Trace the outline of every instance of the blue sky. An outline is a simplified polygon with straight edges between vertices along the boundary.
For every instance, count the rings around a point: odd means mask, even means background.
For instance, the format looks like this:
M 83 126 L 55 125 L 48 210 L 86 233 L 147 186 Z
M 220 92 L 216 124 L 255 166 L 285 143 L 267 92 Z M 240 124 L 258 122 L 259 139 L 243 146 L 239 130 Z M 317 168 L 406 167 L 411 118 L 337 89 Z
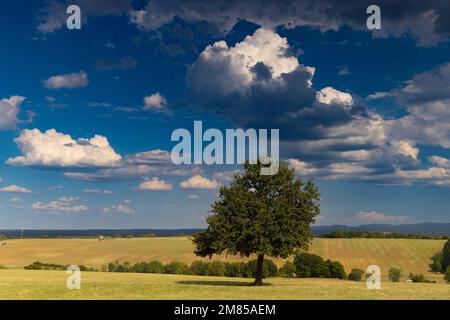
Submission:
M 431 1 L 410 10 L 413 1 L 404 0 L 394 7 L 387 1 L 379 1 L 382 14 L 382 30 L 372 32 L 365 27 L 365 1 L 342 5 L 336 0 L 324 0 L 332 10 L 322 11 L 325 3 L 313 0 L 296 1 L 296 7 L 283 1 L 275 7 L 268 3 L 262 10 L 260 2 L 182 1 L 81 0 L 69 2 L 81 6 L 82 30 L 68 30 L 65 25 L 65 1 L 20 1 L 0 4 L 2 47 L 0 53 L 0 228 L 178 228 L 203 227 L 211 202 L 216 199 L 219 185 L 229 183 L 229 177 L 240 167 L 230 165 L 176 166 L 170 162 L 171 132 L 179 127 L 192 130 L 194 120 L 202 120 L 204 128 L 280 129 L 281 155 L 302 179 L 314 178 L 322 194 L 320 224 L 406 223 L 428 221 L 449 221 L 450 153 L 450 28 L 443 17 L 450 7 L 445 1 Z

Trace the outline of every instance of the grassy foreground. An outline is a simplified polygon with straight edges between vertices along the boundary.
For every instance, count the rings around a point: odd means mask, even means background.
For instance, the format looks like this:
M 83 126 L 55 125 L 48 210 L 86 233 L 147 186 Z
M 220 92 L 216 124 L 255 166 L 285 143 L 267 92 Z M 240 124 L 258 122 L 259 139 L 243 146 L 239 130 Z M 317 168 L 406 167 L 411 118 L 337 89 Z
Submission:
M 134 263 L 142 261 L 158 260 L 164 263 L 175 261 L 190 263 L 200 259 L 194 255 L 194 248 L 190 240 L 185 237 L 170 237 L 168 238 L 152 238 L 112 239 L 104 241 L 99 241 L 95 239 L 36 239 L 8 240 L 6 246 L 0 247 L 0 264 L 10 268 L 20 268 L 35 261 L 50 263 L 83 265 L 100 269 L 102 265 L 118 260 L 122 262 L 127 261 Z M 388 239 L 314 239 L 310 252 L 317 254 L 324 258 L 340 261 L 348 272 L 353 268 L 366 269 L 368 265 L 375 264 L 381 267 L 382 274 L 386 275 L 390 267 L 400 267 L 404 276 L 411 272 L 429 274 L 428 265 L 432 256 L 441 250 L 445 240 Z M 214 257 L 215 260 L 230 261 L 242 260 L 241 257 L 222 257 Z M 283 260 L 275 260 L 279 266 L 283 265 Z
M 368 290 L 364 282 L 356 282 L 328 279 L 284 279 L 280 278 L 266 280 L 266 286 L 256 288 L 248 286 L 250 279 L 238 279 L 210 277 L 167 275 L 103 273 L 82 273 L 82 285 L 81 290 L 66 290 L 66 273 L 61 271 L 0 270 L 0 300 L 7 299 L 171 299 L 179 300 L 194 299 L 247 299 L 251 300 L 268 299 L 392 299 L 450 299 L 450 285 L 442 284 L 398 283 L 382 282 L 382 290 Z

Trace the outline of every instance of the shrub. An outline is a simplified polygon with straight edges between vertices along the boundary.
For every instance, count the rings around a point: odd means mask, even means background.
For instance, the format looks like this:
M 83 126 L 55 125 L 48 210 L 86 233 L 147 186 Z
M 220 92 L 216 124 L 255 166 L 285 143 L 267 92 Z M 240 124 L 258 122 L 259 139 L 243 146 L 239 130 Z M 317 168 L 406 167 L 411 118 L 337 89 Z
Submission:
M 441 269 L 442 271 L 446 271 L 448 266 L 450 266 L 450 240 L 448 240 L 444 245 L 442 251 Z
M 294 259 L 294 264 L 296 269 L 296 273 L 298 277 L 310 277 L 329 278 L 333 278 L 346 279 L 347 277 L 344 268 L 340 262 L 336 261 L 332 261 L 330 260 L 324 261 L 320 256 L 312 254 L 306 253 L 301 253 L 296 255 Z
M 149 273 L 148 263 L 144 262 L 139 262 L 132 266 L 130 272 L 141 273 Z
M 0 265 L 0 270 L 8 269 L 6 266 Z
M 364 271 L 360 269 L 354 268 L 356 269 L 352 269 L 348 276 L 348 279 L 352 281 L 361 281 L 363 274 L 364 276 Z
M 38 261 L 36 261 L 31 264 L 24 267 L 24 269 L 29 270 L 65 270 L 67 267 L 68 266 L 53 264 L 42 263 Z
M 431 281 L 425 278 L 423 274 L 414 274 L 410 273 L 409 276 L 409 277 L 413 282 L 418 283 L 434 283 L 434 281 Z
M 209 263 L 202 261 L 193 261 L 190 268 L 192 272 L 194 275 L 205 276 L 209 274 Z
M 323 267 L 325 263 L 321 257 L 317 255 L 306 253 L 300 253 L 295 256 L 294 260 L 294 264 L 296 268 L 296 273 L 298 277 L 323 277 L 322 273 L 324 268 Z
M 109 263 L 107 268 L 109 272 L 128 272 L 132 271 L 132 267 L 130 266 L 129 262 L 125 262 L 122 264 L 117 261 L 113 262 L 115 263 Z
M 397 268 L 391 267 L 389 270 L 389 277 L 390 281 L 395 282 L 399 282 L 401 277 L 401 270 Z
M 448 267 L 445 274 L 444 279 L 448 282 L 446 283 L 450 283 L 450 267 Z
M 296 269 L 295 265 L 291 262 L 287 261 L 279 270 L 278 274 L 281 276 L 291 278 L 295 276 Z
M 148 264 L 148 272 L 151 273 L 160 274 L 164 273 L 164 267 L 162 263 L 158 261 L 150 261 Z
M 443 261 L 443 254 L 444 253 L 440 252 L 436 254 L 431 258 L 432 262 L 430 265 L 430 270 L 434 272 L 441 272 L 445 271 L 445 270 L 442 263 Z
M 166 274 L 192 274 L 189 267 L 186 263 L 178 262 L 173 262 L 166 265 L 164 266 L 164 270 Z
M 225 263 L 225 267 L 224 274 L 227 277 L 247 277 L 247 264 L 243 262 L 235 262 L 231 263 Z
M 87 267 L 83 265 L 81 265 L 79 266 L 80 270 L 81 271 L 86 272 L 86 271 L 90 272 L 94 272 L 98 271 L 98 270 L 91 267 Z M 66 268 L 68 267 L 64 266 L 65 269 L 68 269 Z
M 131 266 L 130 268 L 130 263 L 126 261 L 122 264 L 121 264 L 117 262 L 115 272 L 130 272 Z
M 336 261 L 327 260 L 326 263 L 328 267 L 329 271 L 329 276 L 330 278 L 347 279 L 347 275 L 343 266 L 340 262 Z
M 224 276 L 225 272 L 225 265 L 223 262 L 217 261 L 215 261 L 209 264 L 208 265 L 208 270 L 207 275 L 212 276 Z
M 263 268 L 263 277 L 265 278 L 270 277 L 274 277 L 277 275 L 278 269 L 274 262 L 268 259 L 264 259 Z M 255 277 L 257 266 L 257 260 L 252 260 L 247 263 L 246 277 Z

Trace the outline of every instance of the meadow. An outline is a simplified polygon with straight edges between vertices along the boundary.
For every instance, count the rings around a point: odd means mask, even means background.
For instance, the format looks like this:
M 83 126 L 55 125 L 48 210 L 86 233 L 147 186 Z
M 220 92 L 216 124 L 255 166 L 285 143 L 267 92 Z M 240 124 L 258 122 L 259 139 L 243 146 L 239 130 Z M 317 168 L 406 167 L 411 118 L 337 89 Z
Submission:
M 0 270 L 0 299 L 68 299 L 72 300 L 81 299 L 171 299 L 178 300 L 211 299 L 224 300 L 243 299 L 247 300 L 298 299 L 306 300 L 311 299 L 436 299 L 450 299 L 450 285 L 446 284 L 406 283 L 395 283 L 383 281 L 381 290 L 367 290 L 365 282 L 356 282 L 332 279 L 296 279 L 274 278 L 265 280 L 266 285 L 262 287 L 253 287 L 248 285 L 253 281 L 249 279 L 171 275 L 89 272 L 82 273 L 81 290 L 67 290 L 66 285 L 67 274 L 63 271 L 49 271 L 15 270 Z
M 104 265 L 117 260 L 121 262 L 127 261 L 131 263 L 154 260 L 158 260 L 164 263 L 175 261 L 190 263 L 195 260 L 200 260 L 194 253 L 194 247 L 188 237 L 158 237 L 153 238 L 135 238 L 131 239 L 119 238 L 100 241 L 96 239 L 28 239 L 8 240 L 5 246 L 0 247 L 0 264 L 8 268 L 19 269 L 35 261 L 47 263 L 83 265 L 100 269 Z M 309 252 L 317 254 L 324 258 L 340 261 L 348 273 L 353 268 L 366 269 L 368 265 L 375 264 L 380 266 L 383 275 L 387 275 L 389 267 L 399 267 L 406 276 L 409 272 L 416 273 L 430 274 L 428 267 L 431 256 L 441 250 L 445 240 L 393 239 L 333 239 L 315 238 Z M 212 260 L 231 261 L 238 261 L 244 259 L 238 256 L 218 256 Z M 284 260 L 274 259 L 280 268 Z

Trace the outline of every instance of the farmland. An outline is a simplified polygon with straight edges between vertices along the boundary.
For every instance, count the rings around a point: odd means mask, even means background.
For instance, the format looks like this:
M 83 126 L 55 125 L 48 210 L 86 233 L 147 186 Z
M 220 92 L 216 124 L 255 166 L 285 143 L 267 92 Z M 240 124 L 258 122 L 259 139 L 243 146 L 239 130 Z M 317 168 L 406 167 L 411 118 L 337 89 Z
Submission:
M 120 238 L 101 241 L 94 239 L 34 239 L 8 240 L 7 245 L 0 247 L 0 264 L 9 268 L 20 268 L 35 261 L 39 261 L 47 263 L 83 265 L 100 269 L 103 265 L 116 260 L 123 262 L 128 261 L 132 263 L 143 261 L 158 260 L 164 263 L 175 261 L 190 263 L 199 258 L 194 255 L 194 248 L 188 237 L 168 237 L 166 238 L 144 238 L 124 239 Z M 410 272 L 427 274 L 431 256 L 442 249 L 444 240 L 388 239 L 327 239 L 317 238 L 313 242 L 310 252 L 320 255 L 324 258 L 340 261 L 348 272 L 353 268 L 365 269 L 369 264 L 378 264 L 381 268 L 382 274 L 386 275 L 389 268 L 393 266 L 398 267 L 406 274 Z M 226 261 L 237 261 L 243 259 L 240 257 L 228 256 L 221 256 L 212 259 Z M 276 263 L 281 266 L 284 261 L 275 259 Z
M 134 263 L 142 261 L 158 260 L 164 263 L 175 261 L 190 263 L 200 259 L 193 254 L 193 245 L 187 237 L 111 239 L 101 241 L 94 239 L 31 239 L 7 240 L 5 245 L 0 248 L 0 264 L 8 268 L 0 271 L 0 299 L 181 299 L 332 299 L 450 299 L 450 286 L 442 281 L 442 275 L 431 274 L 428 270 L 429 258 L 441 249 L 445 241 L 439 240 L 392 239 L 315 239 L 310 251 L 323 257 L 340 261 L 348 272 L 353 268 L 365 269 L 370 264 L 380 265 L 382 272 L 382 290 L 368 290 L 364 282 L 357 282 L 332 279 L 301 279 L 271 278 L 265 280 L 265 286 L 257 288 L 248 285 L 254 280 L 247 279 L 182 275 L 172 275 L 96 272 L 82 272 L 82 290 L 67 290 L 66 285 L 67 274 L 63 271 L 31 270 L 23 270 L 24 266 L 34 261 L 39 261 L 47 263 L 83 265 L 100 269 L 103 265 L 116 260 Z M 426 274 L 427 278 L 439 282 L 434 284 L 424 283 L 393 283 L 388 281 L 386 275 L 391 265 L 401 268 L 404 276 L 410 272 Z M 244 258 L 233 256 L 221 256 L 213 259 L 225 261 L 238 261 Z M 281 267 L 283 260 L 273 260 Z

